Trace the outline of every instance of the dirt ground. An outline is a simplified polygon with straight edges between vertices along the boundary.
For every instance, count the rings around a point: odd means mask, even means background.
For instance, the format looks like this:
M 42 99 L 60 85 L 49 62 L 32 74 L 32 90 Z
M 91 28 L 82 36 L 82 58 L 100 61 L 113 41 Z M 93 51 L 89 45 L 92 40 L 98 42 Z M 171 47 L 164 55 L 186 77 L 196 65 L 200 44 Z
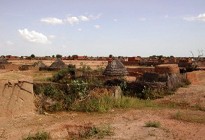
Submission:
M 108 63 L 107 61 L 99 61 L 83 60 L 63 60 L 63 62 L 67 65 L 69 64 L 76 65 L 76 68 L 82 67 L 82 65 L 86 65 L 91 67 L 92 69 L 96 69 L 101 67 L 105 68 Z M 38 60 L 11 60 L 8 62 L 10 62 L 14 65 L 32 65 L 36 62 L 38 62 Z M 56 60 L 42 60 L 42 61 L 45 65 L 49 66 Z
M 33 134 L 37 132 L 45 131 L 49 133 L 53 139 L 69 139 L 69 136 L 76 134 L 78 134 L 80 130 L 85 128 L 88 126 L 97 126 L 110 125 L 114 133 L 112 136 L 107 136 L 102 139 L 109 140 L 109 139 L 124 140 L 174 140 L 172 139 L 181 140 L 205 140 L 205 125 L 204 120 L 202 123 L 193 120 L 189 121 L 185 121 L 174 119 L 177 113 L 187 114 L 187 116 L 193 115 L 196 116 L 201 116 L 205 121 L 205 111 L 200 109 L 205 108 L 205 79 L 204 72 L 201 72 L 204 74 L 200 74 L 200 81 L 185 88 L 181 88 L 177 90 L 176 94 L 168 96 L 162 99 L 154 101 L 158 103 L 164 102 L 179 103 L 185 103 L 190 106 L 198 106 L 202 107 L 199 109 L 185 108 L 181 108 L 175 107 L 171 108 L 167 107 L 163 108 L 154 108 L 132 109 L 116 109 L 106 113 L 92 113 L 70 112 L 60 112 L 53 114 L 47 114 L 43 115 L 35 114 L 26 114 L 10 118 L 0 117 L 0 140 L 20 140 L 30 134 Z M 157 128 L 151 127 L 145 127 L 145 123 L 149 121 L 157 121 L 161 123 L 161 127 Z

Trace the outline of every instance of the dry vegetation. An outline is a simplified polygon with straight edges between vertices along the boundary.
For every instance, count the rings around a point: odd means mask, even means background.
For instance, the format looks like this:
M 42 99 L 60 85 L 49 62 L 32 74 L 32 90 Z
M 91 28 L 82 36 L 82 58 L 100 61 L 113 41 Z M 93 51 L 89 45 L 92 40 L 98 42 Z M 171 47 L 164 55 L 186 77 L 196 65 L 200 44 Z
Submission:
M 198 73 L 198 81 L 191 85 L 178 89 L 173 95 L 169 95 L 160 99 L 154 100 L 143 100 L 131 97 L 114 98 L 106 95 L 108 95 L 110 90 L 100 89 L 93 89 L 94 92 L 99 92 L 100 97 L 95 95 L 89 96 L 88 88 L 85 83 L 81 83 L 80 79 L 76 79 L 69 81 L 71 91 L 77 95 L 76 97 L 70 96 L 58 91 L 58 88 L 54 87 L 50 87 L 45 89 L 41 89 L 40 97 L 45 97 L 43 98 L 39 98 L 38 102 L 47 101 L 52 104 L 52 108 L 45 105 L 49 110 L 38 111 L 43 114 L 34 113 L 33 115 L 29 114 L 23 114 L 19 116 L 11 116 L 8 118 L 0 116 L 0 140 L 9 139 L 90 139 L 169 139 L 187 139 L 200 140 L 204 139 L 205 125 L 205 82 L 204 71 Z M 55 72 L 50 72 L 32 70 L 20 72 L 13 71 L 0 76 L 1 79 L 10 79 L 21 78 L 26 79 L 27 76 L 32 76 L 34 81 L 46 83 L 51 80 L 53 75 L 60 74 Z M 87 79 L 85 82 L 92 85 L 93 83 L 98 84 L 99 88 L 102 84 L 100 79 L 94 79 L 97 77 L 92 77 L 92 79 Z M 97 70 L 103 62 L 100 62 L 98 67 L 95 62 L 88 62 L 94 67 L 94 63 Z M 89 69 L 84 69 L 88 74 L 90 73 Z M 69 99 L 75 99 L 72 103 Z M 62 84 L 66 79 L 61 80 Z M 42 109 L 43 105 L 41 103 L 40 108 Z M 44 96 L 49 94 L 49 98 Z M 28 63 L 26 62 L 17 62 L 20 63 Z M 79 67 L 83 65 L 79 63 Z M 50 61 L 45 63 L 51 63 Z M 67 97 L 71 97 L 64 100 Z

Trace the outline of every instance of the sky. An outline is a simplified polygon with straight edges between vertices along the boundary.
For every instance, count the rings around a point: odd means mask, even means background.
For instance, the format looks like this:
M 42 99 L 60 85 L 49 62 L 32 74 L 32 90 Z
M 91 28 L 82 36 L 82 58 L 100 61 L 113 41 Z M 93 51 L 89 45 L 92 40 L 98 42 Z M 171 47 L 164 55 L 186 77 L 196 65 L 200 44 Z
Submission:
M 29 56 L 34 53 L 37 56 L 50 56 L 58 54 L 65 56 L 73 55 L 102 56 L 108 56 L 111 54 L 114 56 L 145 56 L 158 55 L 184 57 L 192 56 L 192 52 L 196 57 L 199 51 L 201 52 L 205 50 L 205 0 L 0 0 L 0 55 L 6 55 Z

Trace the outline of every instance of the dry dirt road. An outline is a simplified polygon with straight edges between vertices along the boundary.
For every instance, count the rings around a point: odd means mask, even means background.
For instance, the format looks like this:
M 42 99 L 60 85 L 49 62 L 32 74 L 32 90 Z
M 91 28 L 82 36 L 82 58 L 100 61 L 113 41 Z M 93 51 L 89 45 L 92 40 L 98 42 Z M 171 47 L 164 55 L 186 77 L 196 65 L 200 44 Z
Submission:
M 135 109 L 120 109 L 112 110 L 106 113 L 91 113 L 69 112 L 60 112 L 55 114 L 37 115 L 39 114 L 28 115 L 24 115 L 16 117 L 10 118 L 0 118 L 0 140 L 20 140 L 25 137 L 31 134 L 38 132 L 45 131 L 49 133 L 53 139 L 69 139 L 69 136 L 77 135 L 81 130 L 85 129 L 89 126 L 97 126 L 110 125 L 114 133 L 112 136 L 107 136 L 102 139 L 109 140 L 113 139 L 120 140 L 174 140 L 172 139 L 181 140 L 205 140 L 205 112 L 203 109 L 205 106 L 205 78 L 202 78 L 202 80 L 196 84 L 191 85 L 186 88 L 180 88 L 175 94 L 156 101 L 157 103 L 172 102 L 170 103 L 186 104 L 186 106 L 192 106 L 196 108 L 185 108 L 183 109 L 179 107 L 167 107 Z M 145 123 L 149 121 L 157 121 L 161 123 L 161 127 L 157 128 L 151 127 L 145 127 Z M 173 117 L 178 115 L 180 119 L 180 114 L 183 114 L 186 120 L 178 120 Z

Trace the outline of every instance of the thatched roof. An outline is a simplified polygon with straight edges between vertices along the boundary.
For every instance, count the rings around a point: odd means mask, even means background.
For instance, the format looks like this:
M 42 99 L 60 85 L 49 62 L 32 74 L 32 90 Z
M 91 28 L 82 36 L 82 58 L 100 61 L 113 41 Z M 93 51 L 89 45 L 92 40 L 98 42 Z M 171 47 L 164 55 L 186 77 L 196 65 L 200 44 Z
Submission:
M 61 59 L 57 58 L 55 61 L 55 62 L 52 63 L 49 68 L 58 69 L 65 68 L 66 66 L 66 65 Z
M 34 65 L 36 67 L 42 68 L 46 68 L 47 66 L 41 61 L 37 61 L 39 62 L 35 62 Z
M 113 62 L 108 63 L 108 64 L 103 74 L 103 75 L 110 76 L 123 76 L 128 75 L 128 72 L 124 65 L 117 59 L 115 60 L 111 61 Z

